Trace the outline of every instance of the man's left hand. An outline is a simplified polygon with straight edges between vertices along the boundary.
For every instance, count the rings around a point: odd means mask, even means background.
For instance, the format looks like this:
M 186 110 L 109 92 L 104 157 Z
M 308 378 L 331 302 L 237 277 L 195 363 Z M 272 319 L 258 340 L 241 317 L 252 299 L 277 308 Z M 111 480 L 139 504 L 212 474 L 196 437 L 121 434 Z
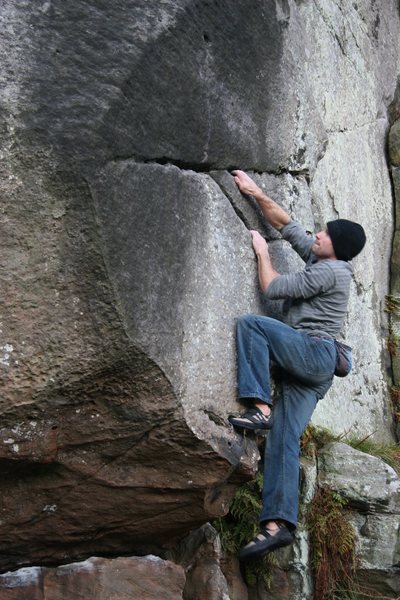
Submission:
M 268 249 L 268 245 L 266 241 L 257 231 L 253 230 L 250 231 L 252 238 L 252 243 L 255 254 L 258 255 L 263 254 L 264 256 L 269 254 Z

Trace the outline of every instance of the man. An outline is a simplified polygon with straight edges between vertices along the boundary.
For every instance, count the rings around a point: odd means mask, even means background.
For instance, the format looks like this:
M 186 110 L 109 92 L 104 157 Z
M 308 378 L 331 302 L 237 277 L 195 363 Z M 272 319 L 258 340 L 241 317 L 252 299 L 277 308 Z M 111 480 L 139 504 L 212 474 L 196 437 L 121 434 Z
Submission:
M 293 532 L 296 528 L 298 508 L 299 459 L 299 439 L 311 417 L 318 400 L 322 399 L 332 384 L 337 356 L 334 340 L 340 332 L 347 309 L 352 271 L 349 261 L 362 250 L 366 239 L 362 225 L 344 219 L 328 222 L 327 227 L 314 237 L 310 236 L 277 204 L 264 193 L 246 173 L 237 169 L 233 174 L 240 192 L 255 198 L 266 220 L 277 229 L 306 263 L 305 269 L 299 272 L 281 275 L 273 268 L 265 239 L 255 231 L 251 231 L 253 248 L 258 262 L 258 272 L 261 289 L 268 299 L 285 299 L 283 307 L 283 322 L 263 316 L 247 315 L 239 318 L 237 326 L 238 378 L 238 398 L 250 408 L 240 417 L 229 416 L 230 423 L 238 430 L 270 430 L 267 438 L 265 455 L 263 501 L 260 519 L 260 534 L 241 550 L 239 556 L 242 561 L 257 557 L 293 542 Z M 282 395 L 272 411 L 270 387 L 270 359 L 282 369 Z

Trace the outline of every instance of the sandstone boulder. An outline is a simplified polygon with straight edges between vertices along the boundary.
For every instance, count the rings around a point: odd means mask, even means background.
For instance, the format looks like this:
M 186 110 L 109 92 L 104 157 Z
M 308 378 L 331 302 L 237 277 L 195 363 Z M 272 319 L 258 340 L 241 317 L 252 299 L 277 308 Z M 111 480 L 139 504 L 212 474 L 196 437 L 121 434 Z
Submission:
M 186 580 L 183 596 L 184 600 L 236 600 L 237 594 L 231 595 L 231 587 L 237 588 L 240 581 L 237 570 L 234 582 L 230 579 L 229 584 L 222 570 L 223 556 L 220 540 L 217 531 L 208 523 L 202 527 L 190 533 L 180 544 L 174 553 L 174 557 L 185 570 Z M 240 591 L 242 600 L 246 600 L 247 592 L 245 585 L 241 582 Z
M 53 569 L 36 567 L 26 568 L 0 575 L 0 600 L 41 600 L 68 600 L 74 598 L 81 598 L 87 600 L 122 600 L 128 598 L 137 598 L 143 600 L 181 600 L 185 581 L 185 576 L 182 568 L 172 563 L 151 555 L 142 558 L 134 557 L 111 559 L 91 558 L 83 562 L 71 564 Z

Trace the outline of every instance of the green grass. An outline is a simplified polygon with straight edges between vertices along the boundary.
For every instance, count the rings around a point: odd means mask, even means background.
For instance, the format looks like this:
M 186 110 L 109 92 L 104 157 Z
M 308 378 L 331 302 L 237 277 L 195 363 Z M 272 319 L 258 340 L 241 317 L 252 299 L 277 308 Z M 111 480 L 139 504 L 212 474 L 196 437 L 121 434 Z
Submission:
M 391 443 L 381 443 L 373 441 L 369 435 L 363 438 L 347 437 L 346 434 L 335 435 L 327 429 L 314 427 L 313 425 L 309 425 L 306 429 L 301 439 L 301 446 L 302 456 L 314 457 L 316 453 L 328 443 L 338 441 L 345 443 L 354 448 L 362 452 L 380 458 L 389 465 L 400 475 L 400 444 L 395 442 Z

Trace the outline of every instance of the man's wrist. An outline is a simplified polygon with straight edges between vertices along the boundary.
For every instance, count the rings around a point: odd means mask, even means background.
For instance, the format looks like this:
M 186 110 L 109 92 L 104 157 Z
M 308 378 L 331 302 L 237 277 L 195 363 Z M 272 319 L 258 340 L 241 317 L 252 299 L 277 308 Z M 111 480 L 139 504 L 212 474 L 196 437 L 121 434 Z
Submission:
M 266 247 L 265 249 L 261 249 L 256 251 L 255 253 L 258 261 L 263 260 L 267 263 L 269 264 L 270 263 L 270 259 L 269 255 L 268 250 Z
M 261 201 L 266 200 L 268 199 L 266 195 L 261 189 L 262 188 L 258 188 L 254 191 L 253 196 L 257 202 Z

